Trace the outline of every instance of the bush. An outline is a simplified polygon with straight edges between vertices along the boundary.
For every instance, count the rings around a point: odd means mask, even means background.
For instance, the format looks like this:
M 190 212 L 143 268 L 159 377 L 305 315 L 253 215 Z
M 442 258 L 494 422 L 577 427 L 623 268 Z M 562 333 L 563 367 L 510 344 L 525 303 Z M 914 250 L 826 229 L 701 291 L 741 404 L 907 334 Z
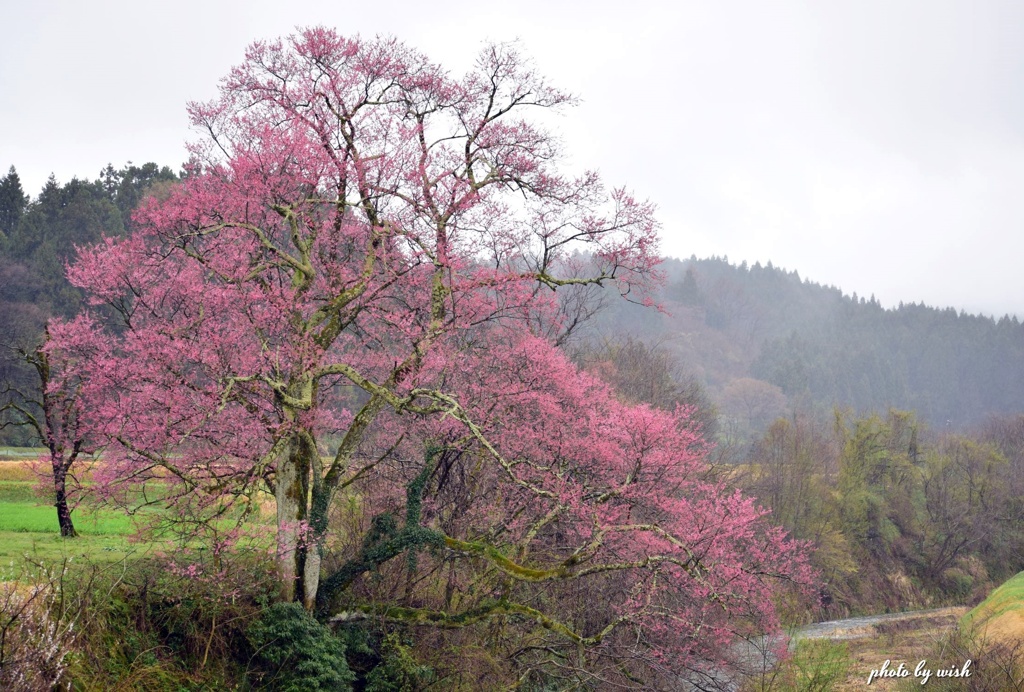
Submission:
M 967 597 L 971 592 L 974 586 L 974 580 L 973 576 L 962 569 L 956 568 L 951 568 L 944 570 L 941 576 L 941 585 L 946 593 L 952 594 L 958 598 L 962 599 Z
M 769 690 L 776 692 L 798 691 L 802 692 L 827 692 L 846 680 L 850 662 L 848 647 L 845 642 L 833 642 L 827 639 L 804 639 L 798 641 L 791 656 L 759 681 L 754 681 L 747 689 Z
M 53 596 L 52 582 L 29 584 L 7 582 L 0 584 L 0 690 L 48 691 L 58 687 L 65 681 L 67 664 L 75 634 L 74 622 L 55 617 L 51 612 Z
M 249 657 L 246 626 L 257 618 L 268 599 L 270 572 L 262 556 L 239 553 L 224 555 L 216 566 L 191 554 L 189 550 L 180 550 L 171 558 L 146 558 L 110 565 L 83 565 L 63 583 L 63 598 L 81 604 L 81 629 L 69 674 L 77 689 L 134 689 L 178 691 L 189 689 L 230 689 L 244 684 Z
M 398 634 L 392 633 L 386 636 L 382 644 L 382 662 L 371 671 L 366 680 L 366 692 L 415 692 L 434 682 L 436 677 L 433 670 L 428 666 L 419 664 L 412 654 L 410 647 L 402 642 Z
M 317 621 L 297 603 L 276 603 L 265 610 L 262 616 L 247 629 L 247 637 L 255 652 L 251 677 L 255 686 L 290 692 L 303 692 L 321 690 L 350 690 L 354 676 L 347 665 L 344 643 L 332 634 L 328 628 Z

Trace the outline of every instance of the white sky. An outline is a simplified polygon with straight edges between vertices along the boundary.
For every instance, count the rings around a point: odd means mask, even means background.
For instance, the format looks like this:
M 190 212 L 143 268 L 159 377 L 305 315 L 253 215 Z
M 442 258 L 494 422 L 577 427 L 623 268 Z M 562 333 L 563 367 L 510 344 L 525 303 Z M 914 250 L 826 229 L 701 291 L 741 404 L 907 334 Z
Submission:
M 4 27 L 0 50 L 0 175 L 15 164 L 27 192 L 35 196 L 51 171 L 61 183 L 75 176 L 94 179 L 105 164 L 154 161 L 177 168 L 185 158 L 186 101 L 212 99 L 218 82 L 253 40 L 289 34 L 297 26 L 323 23 L 344 33 L 393 34 L 460 74 L 485 42 L 517 39 L 554 84 L 581 96 L 584 103 L 556 122 L 577 167 L 599 169 L 610 184 L 624 184 L 659 204 L 666 255 L 727 255 L 732 262 L 770 261 L 818 282 L 877 297 L 886 305 L 915 301 L 994 314 L 1024 313 L 1024 2 L 922 0 L 630 2 L 494 2 L 303 0 L 290 9 L 280 0 L 143 2 L 2 0 Z

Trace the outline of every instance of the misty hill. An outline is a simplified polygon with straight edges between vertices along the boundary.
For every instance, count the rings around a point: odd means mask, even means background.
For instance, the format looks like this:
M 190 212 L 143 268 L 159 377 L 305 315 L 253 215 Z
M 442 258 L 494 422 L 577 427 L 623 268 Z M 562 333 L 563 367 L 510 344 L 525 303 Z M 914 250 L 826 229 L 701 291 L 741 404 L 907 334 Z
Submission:
M 720 258 L 669 260 L 663 265 L 668 280 L 657 299 L 664 313 L 613 300 L 589 327 L 591 335 L 610 336 L 624 333 L 662 345 L 679 359 L 684 370 L 707 389 L 726 420 L 747 431 L 760 429 L 778 414 L 826 412 L 836 406 L 865 410 L 883 410 L 889 407 L 912 410 L 935 427 L 960 426 L 977 422 L 989 415 L 1024 412 L 1024 328 L 1016 317 L 991 318 L 913 303 L 886 310 L 873 296 L 867 299 L 802 279 L 798 273 L 760 264 L 735 266 Z

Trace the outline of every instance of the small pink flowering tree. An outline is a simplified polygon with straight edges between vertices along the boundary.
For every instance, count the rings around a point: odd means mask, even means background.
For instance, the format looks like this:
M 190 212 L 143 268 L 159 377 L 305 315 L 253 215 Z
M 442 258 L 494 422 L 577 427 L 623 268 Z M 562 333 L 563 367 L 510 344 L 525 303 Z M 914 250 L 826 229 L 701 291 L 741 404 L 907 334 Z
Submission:
M 43 344 L 30 347 L 18 346 L 12 348 L 20 359 L 34 370 L 37 378 L 34 393 L 6 384 L 6 393 L 11 398 L 0 407 L 0 414 L 7 414 L 0 428 L 10 425 L 25 426 L 31 429 L 47 449 L 49 470 L 45 480 L 52 488 L 61 537 L 69 538 L 77 536 L 72 519 L 72 512 L 80 486 L 73 473 L 83 459 L 95 451 L 90 439 L 90 426 L 83 420 L 80 395 L 81 383 L 75 371 L 54 373 L 47 345 L 50 339 L 48 328 L 44 328 Z M 72 488 L 68 488 L 69 477 Z
M 375 616 L 440 627 L 455 627 L 512 615 L 576 645 L 611 641 L 609 634 L 630 626 L 653 640 L 725 641 L 736 611 L 763 627 L 777 626 L 770 604 L 771 578 L 805 579 L 796 549 L 760 523 L 760 512 L 748 501 L 697 481 L 702 443 L 682 424 L 689 412 L 671 415 L 620 405 L 608 390 L 569 365 L 552 343 L 569 323 L 555 293 L 613 284 L 625 295 L 644 295 L 657 263 L 653 208 L 621 190 L 606 190 L 593 172 L 570 178 L 557 171 L 558 141 L 525 114 L 571 104 L 506 46 L 487 47 L 469 74 L 458 80 L 397 41 L 348 39 L 316 27 L 279 42 L 255 44 L 222 84 L 218 100 L 190 106 L 192 120 L 206 135 L 193 146 L 192 173 L 162 200 L 151 200 L 137 212 L 133 235 L 82 252 L 69 277 L 118 320 L 88 314 L 54 327 L 51 352 L 76 365 L 93 428 L 107 443 L 99 481 L 162 482 L 168 504 L 214 513 L 266 486 L 275 494 L 280 596 L 348 618 Z M 452 589 L 480 570 L 497 575 L 490 601 L 417 607 L 357 598 L 362 577 L 404 554 L 411 574 L 421 551 L 427 560 L 457 562 Z M 567 622 L 529 603 L 528 591 L 587 581 L 614 589 L 614 601 L 601 623 Z M 327 516 L 340 493 L 356 493 L 374 520 L 361 544 L 332 558 Z M 404 525 L 383 510 L 405 506 Z

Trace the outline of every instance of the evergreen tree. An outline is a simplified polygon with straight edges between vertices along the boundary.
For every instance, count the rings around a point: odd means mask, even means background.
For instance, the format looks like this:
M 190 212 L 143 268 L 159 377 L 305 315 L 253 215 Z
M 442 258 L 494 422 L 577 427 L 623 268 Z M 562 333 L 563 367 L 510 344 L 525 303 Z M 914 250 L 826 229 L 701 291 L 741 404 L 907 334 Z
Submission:
M 77 247 L 92 245 L 105 236 L 123 234 L 124 228 L 121 213 L 107 195 L 102 185 L 74 179 L 62 186 L 51 175 L 36 201 L 30 204 L 8 239 L 8 257 L 12 260 L 24 264 L 39 280 L 42 285 L 41 300 L 47 304 L 49 312 L 69 316 L 77 310 L 79 299 L 78 292 L 67 281 L 64 275 L 65 264 L 74 258 Z
M 4 247 L 6 240 L 15 229 L 29 201 L 22 188 L 20 180 L 15 168 L 11 166 L 7 175 L 0 180 L 0 248 Z
M 101 171 L 98 182 L 107 194 L 109 200 L 115 204 L 119 211 L 126 227 L 130 227 L 130 219 L 131 213 L 147 195 L 153 191 L 155 186 L 177 182 L 179 178 L 168 166 L 161 167 L 152 162 L 137 166 L 129 162 L 123 169 L 115 170 L 110 163 Z

